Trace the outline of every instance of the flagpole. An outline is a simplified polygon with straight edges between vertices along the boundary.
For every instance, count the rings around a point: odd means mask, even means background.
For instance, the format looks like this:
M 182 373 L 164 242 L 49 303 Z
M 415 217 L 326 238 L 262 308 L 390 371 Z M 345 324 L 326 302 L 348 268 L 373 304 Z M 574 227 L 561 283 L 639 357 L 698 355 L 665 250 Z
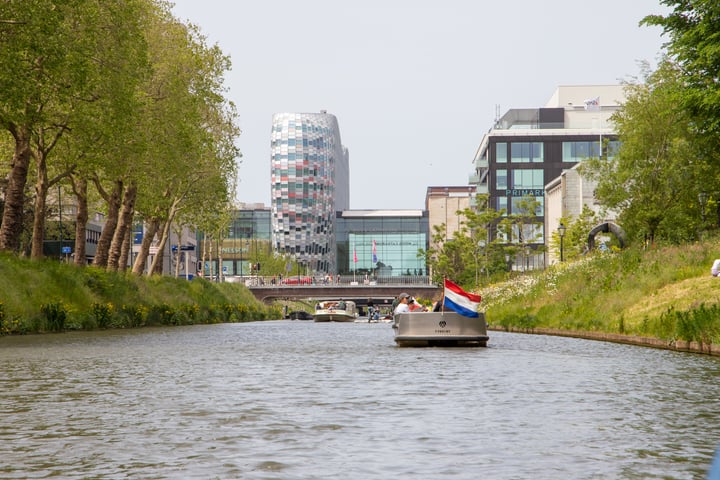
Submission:
M 441 310 L 441 317 L 445 316 L 444 315 L 445 305 L 444 306 L 445 300 L 445 283 L 446 277 L 443 277 L 443 288 Z

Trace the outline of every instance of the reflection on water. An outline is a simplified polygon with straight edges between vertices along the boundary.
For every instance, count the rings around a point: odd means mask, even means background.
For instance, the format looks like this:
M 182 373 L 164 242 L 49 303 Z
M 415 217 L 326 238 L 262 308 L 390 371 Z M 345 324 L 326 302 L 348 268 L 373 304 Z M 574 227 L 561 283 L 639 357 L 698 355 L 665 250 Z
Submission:
M 0 338 L 0 477 L 12 479 L 49 477 L 68 478 L 374 479 L 400 478 L 505 479 L 702 479 L 720 438 L 720 359 L 575 339 L 492 332 L 488 348 L 452 349 L 397 349 L 388 324 L 319 323 L 294 321 L 252 323 Z

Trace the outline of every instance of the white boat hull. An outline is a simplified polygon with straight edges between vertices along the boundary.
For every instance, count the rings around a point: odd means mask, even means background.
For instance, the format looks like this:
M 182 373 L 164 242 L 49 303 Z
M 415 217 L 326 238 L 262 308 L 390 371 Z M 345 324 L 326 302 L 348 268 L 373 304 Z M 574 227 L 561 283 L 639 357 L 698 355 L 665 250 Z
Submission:
M 489 338 L 487 332 L 487 326 L 484 314 L 480 313 L 478 318 L 472 318 L 463 316 L 454 312 L 424 312 L 420 313 L 408 313 L 395 315 L 392 327 L 395 333 L 395 341 L 398 346 L 409 347 L 438 346 L 480 346 L 485 347 Z
M 318 310 L 313 314 L 314 322 L 355 322 L 356 316 L 341 310 L 328 311 Z
M 354 322 L 358 316 L 356 306 L 353 301 L 335 300 L 328 300 L 317 304 L 315 312 L 313 316 L 315 322 Z

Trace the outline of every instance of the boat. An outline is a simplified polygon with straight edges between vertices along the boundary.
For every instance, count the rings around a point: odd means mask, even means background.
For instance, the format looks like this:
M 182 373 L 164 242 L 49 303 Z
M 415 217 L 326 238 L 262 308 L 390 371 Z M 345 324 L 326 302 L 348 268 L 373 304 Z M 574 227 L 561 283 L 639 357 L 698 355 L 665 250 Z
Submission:
M 293 311 L 288 314 L 287 318 L 293 320 L 313 320 L 313 315 L 305 311 Z
M 397 345 L 403 347 L 424 347 L 429 346 L 452 347 L 486 347 L 488 342 L 487 325 L 484 313 L 480 313 L 475 317 L 468 317 L 452 311 L 442 312 L 424 312 L 395 314 L 392 326 L 395 334 L 394 339 Z
M 328 300 L 320 302 L 316 305 L 316 309 L 313 315 L 315 322 L 354 322 L 358 315 L 356 308 L 356 304 L 352 301 L 342 300 Z

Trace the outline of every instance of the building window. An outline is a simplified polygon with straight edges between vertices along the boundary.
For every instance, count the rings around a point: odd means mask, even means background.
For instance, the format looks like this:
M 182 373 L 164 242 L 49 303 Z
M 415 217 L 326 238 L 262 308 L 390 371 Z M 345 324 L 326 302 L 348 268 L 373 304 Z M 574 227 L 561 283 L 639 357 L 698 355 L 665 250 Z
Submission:
M 511 162 L 516 163 L 542 163 L 544 160 L 543 142 L 513 142 L 510 144 L 511 156 Z
M 501 143 L 497 143 L 496 146 L 496 163 L 507 163 L 507 144 L 503 142 Z
M 521 209 L 520 202 L 528 200 L 528 195 L 520 197 L 512 197 L 512 201 L 511 205 L 513 214 L 518 215 L 527 214 L 527 212 L 524 212 L 522 207 Z M 544 197 L 540 196 L 535 196 L 534 199 L 536 203 L 535 206 L 535 216 L 544 216 Z
M 496 170 L 496 189 L 500 189 L 499 190 L 508 188 L 507 175 L 507 170 L 503 169 L 498 169 L 500 170 Z
M 517 169 L 512 171 L 512 188 L 517 189 L 543 189 L 545 184 L 544 181 L 544 171 L 540 169 Z
M 618 152 L 620 148 L 621 142 L 619 141 L 609 141 L 607 144 L 607 158 L 609 159 L 613 159 L 616 157 Z
M 600 154 L 600 141 L 577 141 L 575 142 L 563 142 L 562 147 L 562 162 L 579 162 L 588 158 L 598 158 Z
M 512 224 L 512 236 L 511 243 L 531 244 L 544 243 L 544 222 L 537 222 L 539 223 L 525 224 Z
M 501 197 L 497 197 L 497 212 L 505 210 L 503 216 L 507 216 L 508 210 L 507 212 L 508 202 L 508 197 L 504 196 L 499 196 Z

